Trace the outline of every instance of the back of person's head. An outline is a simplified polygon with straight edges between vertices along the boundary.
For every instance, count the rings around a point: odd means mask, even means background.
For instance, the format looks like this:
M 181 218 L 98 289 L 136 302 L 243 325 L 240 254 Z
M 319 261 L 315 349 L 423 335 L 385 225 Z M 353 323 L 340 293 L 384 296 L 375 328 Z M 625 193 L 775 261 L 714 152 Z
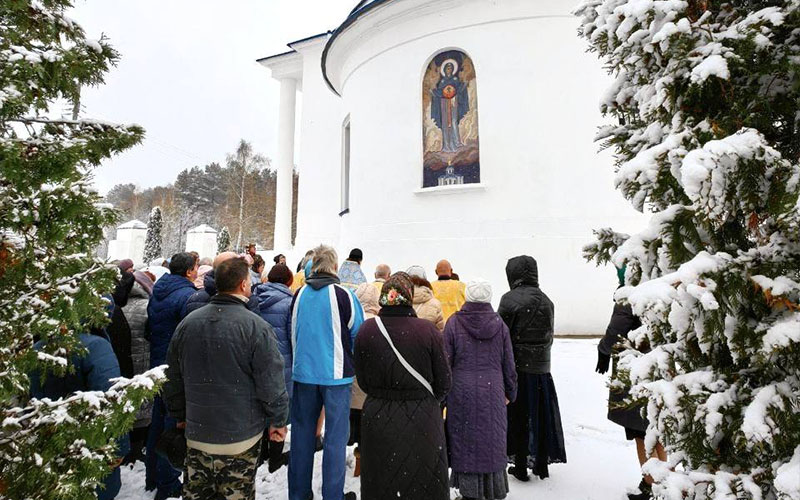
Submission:
M 320 245 L 314 249 L 314 255 L 312 267 L 312 274 L 324 273 L 329 274 L 337 274 L 338 266 L 338 257 L 336 251 L 332 247 L 325 245 Z
M 233 294 L 240 291 L 242 282 L 247 280 L 247 289 L 249 289 L 250 277 L 248 264 L 241 258 L 227 259 L 219 265 L 215 270 L 215 280 L 218 292 L 224 294 Z
M 267 280 L 272 283 L 278 283 L 290 286 L 293 280 L 293 275 L 290 269 L 286 265 L 282 264 L 275 264 L 270 270 L 267 276 Z
M 209 257 L 202 257 L 204 258 L 200 259 L 198 264 L 201 266 L 212 266 L 213 262 L 213 260 Z
M 363 254 L 362 250 L 358 248 L 355 248 L 350 251 L 347 261 L 348 260 L 360 263 L 363 259 Z
M 492 299 L 492 291 L 491 284 L 487 281 L 481 278 L 476 278 L 466 284 L 465 291 L 465 297 L 467 302 L 480 303 L 490 303 Z
M 217 255 L 213 261 L 212 267 L 215 269 L 222 263 L 228 260 L 239 257 L 236 253 L 231 251 L 227 251 L 221 253 Z
M 195 256 L 188 252 L 181 252 L 172 256 L 169 263 L 169 270 L 171 274 L 185 277 L 189 272 L 193 270 L 198 260 Z
M 379 264 L 376 268 L 374 275 L 376 279 L 380 279 L 387 280 L 391 275 L 391 271 L 390 267 L 386 264 Z
M 281 259 L 284 259 L 285 261 L 286 257 L 282 254 L 278 254 L 273 258 L 273 262 L 278 265 L 281 261 Z
M 445 276 L 449 277 L 452 273 L 452 267 L 448 260 L 442 260 L 437 263 L 436 268 L 436 275 L 440 277 Z
M 415 276 L 427 280 L 425 269 L 421 266 L 417 265 L 410 266 L 406 271 L 410 276 L 414 277 Z
M 312 250 L 308 250 L 303 258 L 298 265 L 297 270 L 297 272 L 303 271 L 305 269 L 306 265 L 309 261 L 313 259 L 314 252 L 313 248 Z
M 257 253 L 253 259 L 252 270 L 257 273 L 263 272 L 262 271 L 266 264 L 264 259 L 259 255 Z
M 432 286 L 430 282 L 426 279 L 422 277 L 408 273 L 412 282 L 415 287 L 424 287 L 428 288 L 432 290 Z

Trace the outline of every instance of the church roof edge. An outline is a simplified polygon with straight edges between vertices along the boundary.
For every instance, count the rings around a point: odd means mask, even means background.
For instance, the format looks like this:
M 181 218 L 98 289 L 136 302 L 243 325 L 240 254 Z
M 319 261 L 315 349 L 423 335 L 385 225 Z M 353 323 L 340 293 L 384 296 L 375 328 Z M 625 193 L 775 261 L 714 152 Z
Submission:
M 351 12 L 341 25 L 337 29 L 333 31 L 327 42 L 322 55 L 321 66 L 324 81 L 330 90 L 340 97 L 340 93 L 334 87 L 327 74 L 327 59 L 330 48 L 338 37 L 344 31 L 363 15 L 375 8 L 392 0 L 361 0 Z

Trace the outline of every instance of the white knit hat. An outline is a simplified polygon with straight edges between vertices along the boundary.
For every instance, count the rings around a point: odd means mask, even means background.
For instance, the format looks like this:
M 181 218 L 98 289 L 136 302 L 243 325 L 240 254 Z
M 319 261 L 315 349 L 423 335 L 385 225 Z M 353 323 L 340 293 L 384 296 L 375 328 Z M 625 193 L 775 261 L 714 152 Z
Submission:
M 491 302 L 492 296 L 492 291 L 491 284 L 487 281 L 481 278 L 474 279 L 466 284 L 466 298 L 467 302 L 482 303 L 487 303 Z
M 411 276 L 415 276 L 427 280 L 426 273 L 423 267 L 418 265 L 413 265 L 407 269 L 406 273 Z

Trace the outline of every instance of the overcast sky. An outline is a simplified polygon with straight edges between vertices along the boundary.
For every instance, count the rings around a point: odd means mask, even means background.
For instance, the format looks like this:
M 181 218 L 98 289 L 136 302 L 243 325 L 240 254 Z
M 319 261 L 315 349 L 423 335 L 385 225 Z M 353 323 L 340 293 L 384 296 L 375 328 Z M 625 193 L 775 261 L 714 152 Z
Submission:
M 182 169 L 215 161 L 223 163 L 226 153 L 233 151 L 240 137 L 250 141 L 257 151 L 275 160 L 279 84 L 270 77 L 270 71 L 255 63 L 256 59 L 288 50 L 286 43 L 336 28 L 356 4 L 356 0 L 76 0 L 71 16 L 85 28 L 88 37 L 97 38 L 104 33 L 121 55 L 121 61 L 107 76 L 106 85 L 86 90 L 82 96 L 83 116 L 122 123 L 138 123 L 146 129 L 146 138 L 142 144 L 112 159 L 96 171 L 96 186 L 103 194 L 116 183 L 131 182 L 143 187 L 170 183 Z

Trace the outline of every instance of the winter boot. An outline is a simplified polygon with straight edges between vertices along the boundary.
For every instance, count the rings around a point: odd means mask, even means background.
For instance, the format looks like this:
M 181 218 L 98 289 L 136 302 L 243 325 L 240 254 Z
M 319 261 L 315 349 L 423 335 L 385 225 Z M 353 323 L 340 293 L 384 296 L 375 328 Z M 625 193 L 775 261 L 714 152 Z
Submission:
M 353 477 L 360 477 L 361 469 L 361 457 L 360 448 L 356 447 L 354 451 L 355 461 L 355 465 Z
M 638 487 L 640 493 L 634 493 L 628 494 L 628 500 L 647 500 L 652 499 L 652 489 L 651 485 L 647 483 L 643 478 Z
M 512 466 L 508 469 L 508 473 L 514 477 L 518 480 L 522 482 L 529 482 L 529 477 L 527 467 L 527 456 L 517 455 L 514 461 L 514 466 Z

